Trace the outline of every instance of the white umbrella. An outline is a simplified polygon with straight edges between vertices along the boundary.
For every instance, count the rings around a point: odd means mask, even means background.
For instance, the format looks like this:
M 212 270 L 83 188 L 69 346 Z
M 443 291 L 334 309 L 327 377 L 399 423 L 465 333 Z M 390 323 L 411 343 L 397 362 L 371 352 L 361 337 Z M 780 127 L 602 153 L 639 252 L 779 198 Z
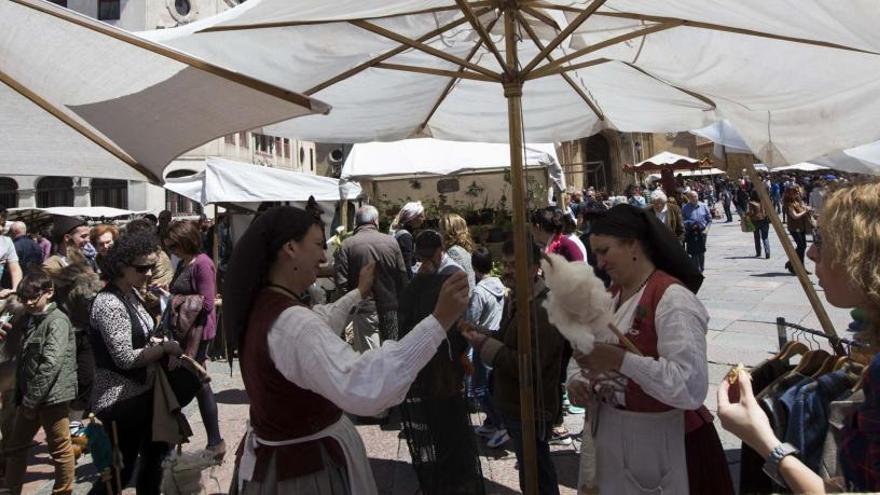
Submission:
M 163 168 L 175 157 L 221 135 L 316 112 L 326 112 L 329 108 L 325 104 L 140 38 L 96 20 L 40 0 L 0 0 L 0 137 L 0 174 L 29 175 L 62 175 L 160 181 Z
M 219 16 L 181 28 L 144 35 L 279 84 L 325 98 L 336 108 L 329 118 L 306 118 L 273 126 L 272 132 L 320 141 L 353 142 L 428 136 L 445 139 L 510 143 L 517 265 L 526 268 L 526 230 L 524 206 L 523 142 L 557 142 L 582 137 L 606 128 L 624 131 L 673 131 L 699 128 L 723 118 L 729 119 L 761 159 L 775 165 L 799 162 L 825 152 L 879 139 L 880 129 L 872 125 L 880 108 L 876 94 L 880 86 L 880 10 L 870 3 L 848 2 L 829 16 L 830 0 L 771 1 L 669 0 L 657 3 L 633 0 L 546 0 L 538 2 L 469 2 L 465 0 L 251 0 Z M 531 362 L 528 274 L 524 268 L 517 271 L 518 323 L 521 361 Z M 527 492 L 535 492 L 533 427 L 530 395 L 522 397 Z M 520 384 L 525 392 L 531 390 L 531 375 L 523 373 Z M 831 324 L 819 305 L 820 319 Z
M 823 170 L 827 170 L 830 168 L 823 166 L 805 162 L 788 166 L 776 167 L 772 169 L 773 172 L 794 171 L 811 172 Z
M 806 164 L 813 167 L 818 166 L 847 172 L 880 175 L 880 141 L 875 141 L 871 143 L 843 150 L 834 151 L 808 160 Z M 722 156 L 721 145 L 725 148 L 727 152 L 740 153 L 752 153 L 735 128 L 728 121 L 721 121 L 703 128 L 690 131 L 691 133 L 714 142 L 716 147 L 715 156 Z M 773 167 L 774 170 L 785 170 L 787 166 L 782 167 Z M 805 165 L 802 163 L 793 165 L 799 167 Z
M 682 155 L 676 154 L 668 151 L 664 151 L 638 163 L 633 167 L 637 170 L 641 167 L 648 168 L 665 167 L 673 169 L 678 168 L 694 168 L 698 167 L 702 164 L 701 160 Z

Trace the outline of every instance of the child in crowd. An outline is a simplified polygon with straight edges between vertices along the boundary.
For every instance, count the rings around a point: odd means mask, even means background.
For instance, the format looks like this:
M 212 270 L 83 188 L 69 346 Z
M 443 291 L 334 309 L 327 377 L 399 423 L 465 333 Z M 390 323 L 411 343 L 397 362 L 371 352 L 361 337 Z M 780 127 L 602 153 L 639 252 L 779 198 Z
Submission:
M 17 366 L 14 403 L 16 407 L 11 436 L 6 443 L 6 484 L 13 495 L 19 495 L 26 468 L 26 458 L 32 441 L 40 427 L 44 429 L 50 454 L 55 465 L 55 479 L 53 493 L 72 493 L 74 477 L 74 455 L 71 443 L 69 421 L 69 403 L 77 396 L 76 350 L 73 328 L 68 318 L 53 302 L 54 288 L 51 277 L 41 270 L 25 275 L 17 290 L 20 301 L 24 304 L 27 318 L 23 340 Z

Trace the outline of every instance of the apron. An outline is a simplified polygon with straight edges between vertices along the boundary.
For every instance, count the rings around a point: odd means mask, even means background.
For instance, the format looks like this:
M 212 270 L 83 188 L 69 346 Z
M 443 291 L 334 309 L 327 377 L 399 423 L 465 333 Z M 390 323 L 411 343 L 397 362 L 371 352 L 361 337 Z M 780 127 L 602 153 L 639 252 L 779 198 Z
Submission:
M 256 455 L 255 450 L 258 445 L 279 447 L 312 441 L 327 437 L 336 440 L 341 447 L 345 457 L 348 478 L 350 483 L 350 493 L 354 495 L 377 495 L 377 490 L 373 475 L 363 443 L 356 429 L 344 413 L 338 421 L 323 430 L 311 435 L 283 441 L 269 441 L 258 438 L 248 422 L 243 451 L 238 468 L 239 492 L 241 492 L 244 482 L 252 479 L 256 463 Z
M 595 445 L 600 454 L 596 456 L 596 470 L 599 493 L 612 495 L 689 494 L 685 444 L 684 410 L 673 410 L 657 413 L 648 413 L 627 411 L 604 404 L 599 404 Z

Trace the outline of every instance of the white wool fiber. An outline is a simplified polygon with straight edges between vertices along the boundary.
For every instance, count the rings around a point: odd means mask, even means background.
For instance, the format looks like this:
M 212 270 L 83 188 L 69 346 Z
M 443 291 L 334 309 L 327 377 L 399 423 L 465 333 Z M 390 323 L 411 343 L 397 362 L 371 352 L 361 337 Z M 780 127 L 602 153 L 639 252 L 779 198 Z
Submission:
M 544 306 L 548 312 L 548 319 L 572 345 L 578 351 L 585 354 L 591 353 L 595 342 L 615 342 L 615 338 L 608 325 L 613 321 L 611 294 L 605 289 L 603 282 L 596 276 L 592 267 L 585 263 L 573 263 L 556 254 L 547 254 L 552 261 L 542 260 L 541 265 L 545 282 L 549 290 Z

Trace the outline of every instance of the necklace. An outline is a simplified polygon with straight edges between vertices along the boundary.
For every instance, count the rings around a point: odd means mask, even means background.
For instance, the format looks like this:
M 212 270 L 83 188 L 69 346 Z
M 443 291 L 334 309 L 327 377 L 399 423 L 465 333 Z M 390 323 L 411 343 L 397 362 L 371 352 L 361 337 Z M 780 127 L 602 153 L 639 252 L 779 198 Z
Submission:
M 628 294 L 626 300 L 628 300 L 644 288 L 656 270 L 656 269 L 651 271 L 643 281 L 638 288 L 635 289 L 632 293 Z M 621 302 L 625 299 L 621 298 Z M 623 292 L 620 294 L 623 295 Z
M 297 295 L 287 288 L 283 286 L 276 284 L 268 284 L 267 286 L 280 292 L 281 292 L 295 300 L 301 303 L 304 303 L 302 297 Z

